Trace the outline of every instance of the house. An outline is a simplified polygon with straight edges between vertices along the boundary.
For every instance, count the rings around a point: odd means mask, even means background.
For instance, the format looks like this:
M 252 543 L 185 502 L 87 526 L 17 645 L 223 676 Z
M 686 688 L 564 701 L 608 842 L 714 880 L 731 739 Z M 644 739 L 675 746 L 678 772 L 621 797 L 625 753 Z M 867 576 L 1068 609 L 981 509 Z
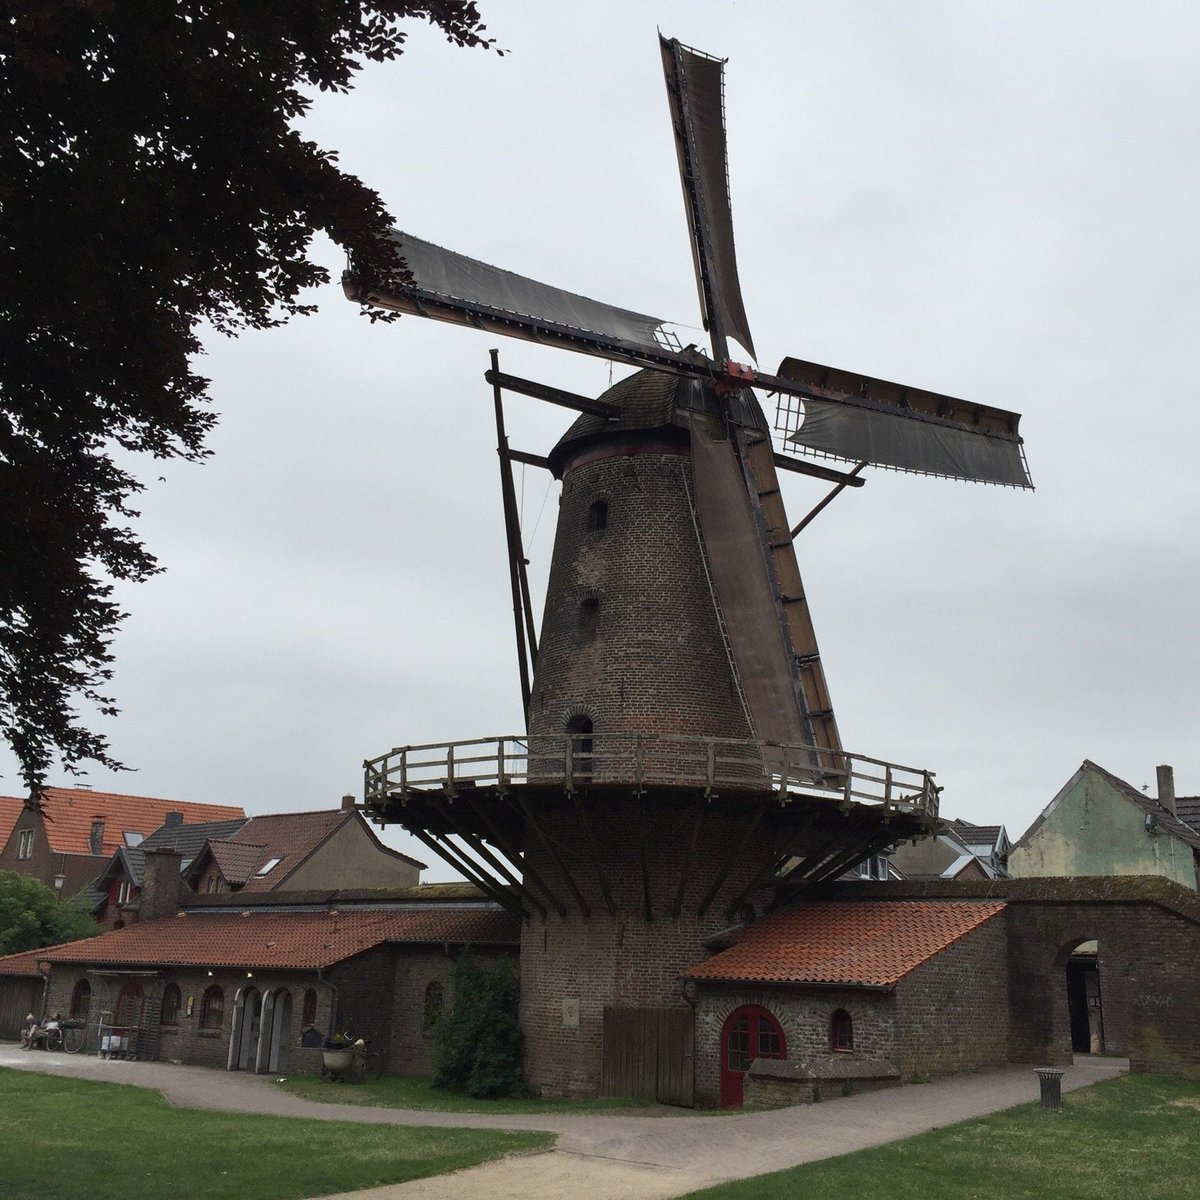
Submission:
M 93 881 L 119 849 L 135 847 L 164 824 L 168 813 L 179 812 L 184 823 L 244 819 L 246 814 L 240 805 L 197 803 L 95 791 L 89 788 L 45 788 L 35 808 L 19 797 L 0 797 L 0 833 L 11 818 L 8 835 L 0 849 L 0 868 L 31 876 L 65 897 L 75 895 Z
M 404 888 L 293 892 L 252 891 L 194 896 L 180 890 L 180 855 L 161 847 L 144 855 L 140 921 L 90 939 L 0 959 L 0 1016 L 26 1004 L 36 1012 L 59 1011 L 87 1022 L 86 1048 L 93 1053 L 108 1047 L 121 1056 L 178 1061 L 232 1070 L 302 1073 L 320 1070 L 322 1041 L 337 1030 L 370 1040 L 392 1072 L 426 1075 L 431 1071 L 436 1028 L 451 1002 L 454 960 L 467 950 L 484 957 L 516 957 L 520 922 L 469 885 L 429 885 Z M 0 1020 L 0 1036 L 15 1036 L 15 1027 Z
M 1001 825 L 977 825 L 962 819 L 946 821 L 948 825 L 967 848 L 984 866 L 990 878 L 1008 878 L 1008 856 L 1012 848 L 1005 827 Z
M 352 880 L 357 887 L 415 887 L 425 863 L 382 845 L 361 813 L 354 806 L 354 797 L 346 796 L 339 809 L 269 814 L 252 818 L 230 836 L 208 840 L 184 871 L 184 881 L 198 894 L 267 892 L 342 888 Z
M 1007 1062 L 1007 937 L 1000 916 L 1003 902 L 968 899 L 954 901 L 816 901 L 751 922 L 730 939 L 733 944 L 684 972 L 695 1008 L 696 1100 L 701 1104 L 738 1107 L 753 1063 L 751 1090 L 757 1086 L 761 1100 L 791 1103 L 811 1096 L 811 1086 L 835 1079 L 840 1086 L 897 1081 L 915 1071 L 964 1070 Z M 796 1083 L 809 1089 L 810 1094 L 788 1095 Z M 955 1004 L 944 1005 L 943 998 L 952 990 Z
M 1149 795 L 1086 759 L 1014 845 L 1008 860 L 1012 877 L 1074 876 L 1159 875 L 1196 891 L 1198 878 L 1197 863 L 1200 856 L 1200 831 L 1180 818 L 1174 791 L 1173 769 L 1165 765 L 1157 769 L 1158 795 Z M 1185 809 L 1193 815 L 1200 803 L 1188 797 Z
M 112 856 L 104 869 L 87 890 L 91 910 L 98 921 L 109 929 L 119 928 L 138 920 L 145 854 L 160 847 L 173 848 L 181 855 L 181 870 L 186 871 L 207 841 L 228 839 L 246 824 L 246 819 L 240 817 L 225 821 L 184 824 L 180 812 L 167 813 L 165 823 L 136 846 L 120 846 Z
M 957 827 L 964 822 L 946 821 L 940 831 L 932 836 L 899 844 L 891 854 L 892 865 L 905 879 L 984 879 L 1005 877 L 992 865 L 990 846 L 980 846 L 988 853 L 979 855 L 964 839 Z M 970 827 L 976 829 L 999 829 L 999 837 L 1007 847 L 1007 839 L 1002 827 Z

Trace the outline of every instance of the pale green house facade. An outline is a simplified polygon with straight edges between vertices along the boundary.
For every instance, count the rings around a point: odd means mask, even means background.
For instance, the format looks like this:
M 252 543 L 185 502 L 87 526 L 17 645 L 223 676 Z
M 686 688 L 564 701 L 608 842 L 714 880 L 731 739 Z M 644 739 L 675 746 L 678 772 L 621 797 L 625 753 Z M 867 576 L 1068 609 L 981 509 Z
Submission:
M 1011 849 L 1008 868 L 1012 877 L 1159 875 L 1196 891 L 1198 884 L 1197 864 L 1200 853 L 1200 834 L 1176 816 L 1173 791 L 1161 799 L 1143 793 L 1086 759 L 1076 772 Z

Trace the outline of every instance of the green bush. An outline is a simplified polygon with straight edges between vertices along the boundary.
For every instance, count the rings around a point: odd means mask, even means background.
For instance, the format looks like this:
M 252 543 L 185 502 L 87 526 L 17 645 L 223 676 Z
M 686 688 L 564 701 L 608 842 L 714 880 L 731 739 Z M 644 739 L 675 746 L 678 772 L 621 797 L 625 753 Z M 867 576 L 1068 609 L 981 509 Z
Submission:
M 455 965 L 453 977 L 453 1010 L 440 1022 L 435 1055 L 434 1084 L 455 1089 L 477 1099 L 526 1095 L 521 1073 L 523 1040 L 518 1021 L 519 984 L 513 967 L 509 962 L 483 963 L 464 955 Z
M 51 946 L 100 934 L 104 931 L 90 916 L 69 902 L 61 902 L 53 891 L 35 879 L 15 872 L 0 871 L 0 955 L 4 955 Z

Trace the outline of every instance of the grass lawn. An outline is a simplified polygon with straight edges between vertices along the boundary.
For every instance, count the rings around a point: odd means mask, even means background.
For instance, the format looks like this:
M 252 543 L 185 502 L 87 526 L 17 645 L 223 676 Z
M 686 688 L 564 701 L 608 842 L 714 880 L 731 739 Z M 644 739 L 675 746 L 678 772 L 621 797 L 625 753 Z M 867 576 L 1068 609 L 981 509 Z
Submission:
M 0 1196 L 7 1200 L 123 1200 L 133 1197 L 169 1197 L 173 1200 L 292 1200 L 419 1178 L 470 1166 L 505 1154 L 548 1148 L 555 1139 L 549 1134 L 485 1130 L 402 1128 L 170 1108 L 155 1091 L 124 1085 L 71 1079 L 18 1070 L 0 1069 Z
M 378 1080 L 356 1084 L 329 1083 L 313 1077 L 286 1078 L 277 1085 L 293 1095 L 320 1102 L 438 1111 L 507 1114 L 518 1113 L 565 1113 L 622 1110 L 647 1110 L 636 1101 L 619 1098 L 605 1098 L 585 1100 L 564 1100 L 533 1098 L 475 1099 L 454 1091 L 435 1087 L 429 1078 L 387 1075 Z
M 1147 1076 L 1127 1076 L 1066 1095 L 1062 1113 L 1045 1112 L 1037 1105 L 1028 1105 L 934 1131 L 890 1145 L 692 1193 L 707 1200 L 778 1200 L 782 1197 L 804 1196 L 830 1200 L 861 1200 L 865 1195 L 897 1200 L 1194 1200 L 1200 1193 L 1200 1084 Z

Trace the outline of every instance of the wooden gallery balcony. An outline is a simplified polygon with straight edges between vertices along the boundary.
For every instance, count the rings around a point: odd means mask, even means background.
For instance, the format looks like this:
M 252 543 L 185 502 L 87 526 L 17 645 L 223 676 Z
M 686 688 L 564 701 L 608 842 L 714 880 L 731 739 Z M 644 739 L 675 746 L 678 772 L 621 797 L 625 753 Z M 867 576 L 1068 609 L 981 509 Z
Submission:
M 603 821 L 614 812 L 659 808 L 679 813 L 680 822 L 701 822 L 711 814 L 745 813 L 747 825 L 762 823 L 775 831 L 790 881 L 821 882 L 886 845 L 935 831 L 939 794 L 932 773 L 849 752 L 808 746 L 680 735 L 568 733 L 557 735 L 516 736 L 399 747 L 364 763 L 364 810 L 377 824 L 399 823 L 489 895 L 515 912 L 534 908 L 545 914 L 546 885 L 530 886 L 523 859 L 527 839 L 534 838 L 550 852 L 555 840 L 545 834 L 556 814 L 570 813 L 577 821 L 581 839 L 599 847 Z M 574 902 L 587 910 L 562 864 Z

